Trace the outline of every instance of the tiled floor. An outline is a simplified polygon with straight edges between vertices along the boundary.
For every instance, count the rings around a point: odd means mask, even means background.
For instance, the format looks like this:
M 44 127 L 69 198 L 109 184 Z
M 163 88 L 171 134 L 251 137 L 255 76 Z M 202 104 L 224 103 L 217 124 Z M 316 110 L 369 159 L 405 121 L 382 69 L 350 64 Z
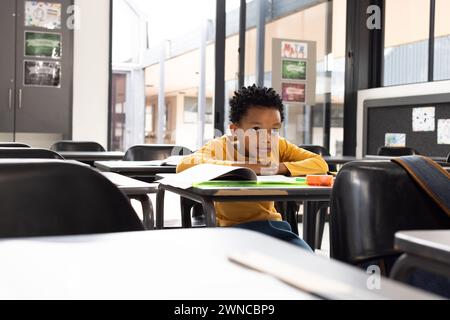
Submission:
M 175 195 L 171 193 L 166 193 L 165 198 L 165 227 L 177 227 L 181 226 L 180 211 L 180 205 L 179 196 Z M 322 256 L 329 257 L 329 250 L 330 252 L 329 243 L 329 227 L 328 222 L 325 227 L 321 250 L 316 250 L 316 254 L 318 254 Z M 141 215 L 141 208 L 139 202 L 133 200 L 132 204 L 138 214 Z M 150 195 L 154 208 L 156 205 L 156 197 L 154 194 Z M 302 224 L 299 224 L 300 238 L 302 235 Z

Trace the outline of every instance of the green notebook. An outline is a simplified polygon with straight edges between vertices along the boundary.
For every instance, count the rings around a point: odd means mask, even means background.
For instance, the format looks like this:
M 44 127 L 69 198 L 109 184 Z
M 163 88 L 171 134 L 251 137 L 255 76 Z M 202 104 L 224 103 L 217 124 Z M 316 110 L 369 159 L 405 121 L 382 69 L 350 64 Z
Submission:
M 247 188 L 252 187 L 281 188 L 292 187 L 307 186 L 306 178 L 291 178 L 291 181 L 277 181 L 275 178 L 274 181 L 270 181 L 270 177 L 266 177 L 269 179 L 262 181 L 232 181 L 218 180 L 202 182 L 193 184 L 193 187 L 201 189 L 216 188 Z

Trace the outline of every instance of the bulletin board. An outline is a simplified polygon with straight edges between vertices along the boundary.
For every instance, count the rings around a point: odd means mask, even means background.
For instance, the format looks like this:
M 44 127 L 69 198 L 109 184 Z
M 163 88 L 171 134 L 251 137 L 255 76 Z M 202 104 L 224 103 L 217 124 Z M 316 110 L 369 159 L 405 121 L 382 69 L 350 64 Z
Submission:
M 363 139 L 364 143 L 363 148 L 364 155 L 376 155 L 379 148 L 386 145 L 392 144 L 392 146 L 404 146 L 416 149 L 420 154 L 432 157 L 446 157 L 450 152 L 450 144 L 449 140 L 450 132 L 450 94 L 438 94 L 433 95 L 406 97 L 388 99 L 366 100 L 364 104 L 364 135 Z
M 274 38 L 272 41 L 272 86 L 282 97 L 283 101 L 286 105 L 301 106 L 314 106 L 316 103 L 316 91 L 317 55 L 316 42 L 295 39 L 282 39 Z

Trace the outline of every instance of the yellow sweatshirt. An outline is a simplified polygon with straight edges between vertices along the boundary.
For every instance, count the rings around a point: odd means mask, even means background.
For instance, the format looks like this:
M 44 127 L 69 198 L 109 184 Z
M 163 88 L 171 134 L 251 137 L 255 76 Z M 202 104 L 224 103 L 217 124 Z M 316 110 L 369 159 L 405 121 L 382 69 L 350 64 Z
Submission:
M 282 217 L 276 210 L 273 202 L 235 202 L 231 203 L 215 203 L 217 222 L 219 226 L 226 227 L 248 222 L 269 220 L 274 221 L 281 221 Z M 300 148 L 280 137 L 279 144 L 279 162 L 285 165 L 293 177 L 303 176 L 309 174 L 326 174 L 328 171 L 328 164 L 318 155 Z M 229 137 L 225 136 L 211 141 L 194 154 L 185 158 L 177 167 L 177 173 L 199 164 L 233 165 L 234 161 L 223 160 L 226 153 Z

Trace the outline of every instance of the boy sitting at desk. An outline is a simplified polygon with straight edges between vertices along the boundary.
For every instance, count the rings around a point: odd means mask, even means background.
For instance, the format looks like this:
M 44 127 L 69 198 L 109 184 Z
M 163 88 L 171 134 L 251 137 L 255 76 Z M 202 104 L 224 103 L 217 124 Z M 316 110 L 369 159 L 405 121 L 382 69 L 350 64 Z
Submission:
M 327 163 L 318 155 L 302 149 L 280 137 L 279 132 L 284 120 L 284 107 L 281 97 L 272 89 L 258 87 L 254 85 L 237 91 L 230 101 L 230 124 L 231 135 L 222 137 L 211 141 L 194 154 L 185 158 L 177 168 L 177 173 L 199 164 L 213 164 L 246 167 L 252 169 L 259 175 L 284 175 L 296 177 L 311 174 L 325 174 L 329 171 Z M 275 208 L 274 202 L 237 202 L 233 203 L 215 203 L 217 224 L 222 227 L 238 227 L 261 232 L 292 243 L 309 250 L 309 246 L 292 231 L 290 225 L 282 220 L 281 216 Z

